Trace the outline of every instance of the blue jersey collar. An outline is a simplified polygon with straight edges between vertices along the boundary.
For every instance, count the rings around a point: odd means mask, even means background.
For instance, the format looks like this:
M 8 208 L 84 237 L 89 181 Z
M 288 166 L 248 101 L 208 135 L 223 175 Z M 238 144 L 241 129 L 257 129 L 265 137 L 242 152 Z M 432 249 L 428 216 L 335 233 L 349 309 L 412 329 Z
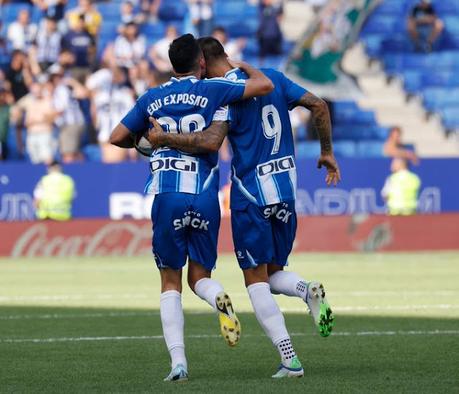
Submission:
M 199 80 L 194 76 L 192 75 L 190 76 L 181 77 L 179 78 L 175 77 L 171 77 L 171 81 L 175 82 L 179 82 L 183 80 L 190 80 L 195 81 Z
M 237 66 L 236 68 L 234 68 L 225 73 L 224 77 L 226 78 L 232 73 L 236 72 L 240 70 Z

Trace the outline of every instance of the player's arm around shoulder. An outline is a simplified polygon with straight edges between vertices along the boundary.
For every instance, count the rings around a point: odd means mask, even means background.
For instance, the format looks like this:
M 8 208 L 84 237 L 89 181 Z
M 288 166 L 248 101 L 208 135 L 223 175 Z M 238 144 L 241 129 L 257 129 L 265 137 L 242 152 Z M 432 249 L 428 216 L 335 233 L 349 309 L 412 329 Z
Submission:
M 262 96 L 266 95 L 270 93 L 274 90 L 275 86 L 271 79 L 260 70 L 253 67 L 249 64 L 244 62 L 231 62 L 232 66 L 239 68 L 247 74 L 249 78 L 246 81 L 243 97 L 241 98 L 246 99 L 258 96 Z
M 214 120 L 206 130 L 198 132 L 181 134 L 171 133 L 165 133 L 159 123 L 151 116 L 149 120 L 153 127 L 149 129 L 148 137 L 149 141 L 153 148 L 154 149 L 165 147 L 176 149 L 192 154 L 217 153 L 224 139 L 228 133 L 229 125 L 227 121 L 218 121 Z
M 134 140 L 131 133 L 129 129 L 120 122 L 113 130 L 109 140 L 110 144 L 117 146 L 121 148 L 132 148 L 134 145 Z
M 142 133 L 148 129 L 148 116 L 146 110 L 145 110 L 148 105 L 148 90 L 144 95 L 139 98 L 134 106 L 124 117 L 119 124 L 115 127 L 110 136 L 109 143 L 122 148 L 130 148 L 134 147 L 134 138 L 135 134 Z

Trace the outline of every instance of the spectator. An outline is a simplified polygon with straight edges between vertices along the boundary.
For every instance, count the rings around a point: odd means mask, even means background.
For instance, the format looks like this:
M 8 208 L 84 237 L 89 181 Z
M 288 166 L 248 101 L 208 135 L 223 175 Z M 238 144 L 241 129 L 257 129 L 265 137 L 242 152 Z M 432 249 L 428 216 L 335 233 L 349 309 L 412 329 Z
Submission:
M 86 99 L 88 95 L 86 88 L 75 79 L 68 77 L 64 77 L 64 70 L 59 67 L 53 67 L 50 71 L 54 88 L 53 97 L 53 104 L 57 115 L 56 124 L 59 129 L 59 148 L 63 163 L 67 163 L 83 159 L 80 151 L 81 141 L 85 128 L 85 122 L 83 113 L 78 100 Z
M 213 26 L 213 0 L 189 0 L 189 6 L 191 21 L 196 31 L 197 36 L 208 36 L 211 34 Z
M 7 142 L 10 120 L 10 108 L 13 101 L 13 98 L 9 90 L 6 82 L 3 78 L 3 75 L 1 75 L 0 86 L 0 161 L 4 160 L 8 157 Z
M 85 17 L 81 14 L 77 22 L 73 25 L 71 29 L 63 38 L 62 43 L 62 47 L 72 52 L 75 58 L 75 63 L 72 70 L 73 76 L 82 83 L 90 72 L 90 66 L 93 64 L 96 52 L 95 41 L 93 37 L 86 31 L 85 24 Z
M 423 50 L 427 52 L 430 52 L 434 43 L 438 39 L 444 28 L 444 25 L 442 21 L 435 12 L 434 8 L 431 4 L 430 0 L 422 0 L 414 6 L 408 20 L 408 31 L 414 43 L 416 50 Z
M 120 66 L 129 68 L 139 63 L 145 55 L 146 49 L 146 43 L 144 35 L 138 35 L 138 26 L 133 22 L 129 22 L 123 29 L 123 33 L 116 38 L 113 48 L 113 54 L 115 59 L 115 63 Z
M 26 129 L 26 150 L 32 163 L 51 163 L 54 158 L 56 144 L 53 135 L 53 125 L 55 117 L 55 113 L 52 102 L 50 87 L 44 75 L 41 75 L 36 81 L 32 83 L 30 93 L 26 96 L 18 104 L 19 109 L 24 116 L 24 121 Z M 19 126 L 18 128 L 18 139 L 21 139 Z M 22 142 L 18 145 L 22 146 Z
M 415 174 L 409 171 L 407 161 L 401 158 L 394 158 L 391 164 L 391 168 L 392 174 L 387 179 L 381 193 L 383 197 L 387 202 L 388 212 L 391 215 L 411 215 L 416 214 L 418 194 L 421 183 L 419 177 Z
M 150 51 L 150 57 L 154 67 L 161 73 L 169 73 L 173 70 L 172 66 L 170 62 L 168 53 L 170 44 L 178 35 L 176 27 L 171 25 L 166 28 L 165 36 L 153 45 Z
M 418 164 L 419 160 L 417 156 L 413 150 L 407 149 L 401 140 L 401 131 L 400 127 L 396 126 L 390 130 L 389 135 L 384 145 L 383 150 L 384 155 L 388 157 L 396 158 L 400 158 L 408 160 L 414 164 Z
M 131 23 L 135 23 L 139 25 L 145 22 L 145 18 L 144 14 L 140 13 L 135 13 L 135 8 L 133 2 L 130 0 L 121 3 L 120 8 L 120 18 L 123 25 L 125 25 Z
M 9 66 L 6 72 L 6 78 L 10 85 L 14 100 L 16 102 L 26 95 L 29 91 L 30 86 L 33 78 L 28 61 L 24 53 L 19 50 L 14 50 L 11 56 L 11 61 Z
M 242 60 L 242 52 L 246 45 L 246 41 L 243 37 L 237 40 L 228 40 L 227 32 L 223 27 L 219 26 L 219 27 L 214 28 L 212 32 L 212 36 L 219 41 L 224 46 L 225 52 L 231 60 L 240 61 Z
M 102 152 L 102 161 L 109 163 L 124 161 L 128 155 L 135 155 L 135 151 L 131 150 L 122 149 L 110 144 L 109 139 L 111 133 L 114 127 L 131 108 L 134 104 L 134 93 L 129 85 L 127 77 L 127 70 L 120 67 L 114 67 L 111 69 L 103 69 L 98 71 L 89 77 L 86 86 L 91 92 L 92 99 L 91 106 L 91 112 L 94 124 L 97 131 L 97 136 Z
M 143 60 L 135 67 L 129 68 L 129 79 L 130 83 L 134 90 L 137 97 L 141 96 L 149 87 L 155 86 L 154 75 L 150 69 L 149 61 Z
M 64 18 L 64 14 L 66 3 L 67 5 L 67 0 L 32 0 L 33 4 L 34 4 L 42 11 L 45 18 L 50 18 L 56 21 L 56 22 L 60 21 Z
M 48 168 L 48 174 L 41 178 L 34 191 L 34 202 L 36 209 L 36 215 L 39 220 L 52 220 L 63 221 L 70 220 L 72 216 L 72 203 L 75 196 L 75 188 L 73 179 L 69 176 L 62 173 L 61 166 L 56 162 L 51 162 Z
M 37 31 L 37 27 L 35 23 L 30 23 L 30 14 L 28 9 L 23 9 L 18 12 L 17 20 L 9 25 L 7 33 L 7 38 L 11 45 L 14 50 L 18 50 L 27 51 L 35 39 Z
M 81 17 L 83 17 L 84 27 L 85 30 L 94 37 L 96 36 L 99 30 L 100 26 L 102 22 L 102 17 L 95 7 L 93 5 L 91 0 L 79 0 L 78 7 L 73 9 L 68 12 L 67 17 L 70 29 L 74 29 L 81 24 L 80 23 Z
M 159 7 L 161 3 L 161 0 L 141 0 L 140 3 L 140 7 L 145 19 L 150 21 L 151 22 L 157 22 L 157 18 Z
M 56 20 L 48 16 L 40 27 L 37 34 L 34 51 L 36 56 L 35 57 L 39 65 L 41 73 L 50 67 L 53 63 L 57 62 L 60 53 L 62 36 L 57 29 L 57 24 Z
M 282 4 L 275 4 L 273 0 L 262 0 L 260 4 L 260 20 L 259 27 L 257 32 L 260 50 L 260 57 L 263 58 L 269 55 L 278 55 L 282 54 L 282 48 L 283 36 L 280 27 L 280 21 L 283 14 L 283 9 Z
M 55 63 L 49 68 L 55 68 L 57 67 L 62 69 L 65 76 L 70 76 L 72 75 L 72 71 L 75 65 L 75 56 L 71 50 L 63 48 L 60 52 L 56 63 Z

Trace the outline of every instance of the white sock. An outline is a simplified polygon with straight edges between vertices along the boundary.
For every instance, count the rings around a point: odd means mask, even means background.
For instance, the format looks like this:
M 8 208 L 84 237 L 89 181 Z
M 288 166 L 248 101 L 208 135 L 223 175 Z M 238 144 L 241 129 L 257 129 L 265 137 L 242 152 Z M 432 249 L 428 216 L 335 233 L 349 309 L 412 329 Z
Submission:
M 184 336 L 184 318 L 181 300 L 181 294 L 177 291 L 172 290 L 161 293 L 160 298 L 160 312 L 164 338 L 171 358 L 171 365 L 173 369 L 179 364 L 184 365 L 187 369 L 187 363 L 185 355 Z
M 306 301 L 307 289 L 307 282 L 301 277 L 297 274 L 293 272 L 283 271 L 277 271 L 269 277 L 269 283 L 271 290 L 274 294 L 281 294 L 294 297 L 299 297 Z
M 278 349 L 282 359 L 282 362 L 289 365 L 288 359 L 293 358 L 295 354 L 291 345 L 290 338 L 286 328 L 284 318 L 270 291 L 269 283 L 264 282 L 260 282 L 248 286 L 247 289 L 257 319 L 267 336 L 271 339 L 273 343 Z M 285 346 L 284 344 L 289 344 L 289 346 Z
M 208 303 L 212 308 L 216 309 L 216 304 L 215 299 L 218 293 L 225 291 L 224 290 L 221 284 L 215 280 L 208 278 L 203 278 L 196 282 L 194 289 L 195 293 L 202 299 Z

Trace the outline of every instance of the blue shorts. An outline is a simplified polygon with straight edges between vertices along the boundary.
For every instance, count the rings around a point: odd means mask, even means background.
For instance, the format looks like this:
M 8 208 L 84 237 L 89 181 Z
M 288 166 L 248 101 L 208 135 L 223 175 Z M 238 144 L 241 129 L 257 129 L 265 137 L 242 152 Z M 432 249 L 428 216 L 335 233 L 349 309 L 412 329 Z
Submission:
M 244 210 L 232 210 L 231 216 L 233 239 L 236 255 L 241 269 L 253 268 L 261 264 L 276 264 L 285 267 L 288 263 L 288 257 L 292 249 L 296 233 L 297 224 L 297 220 L 294 201 L 289 201 L 262 207 L 252 203 L 248 204 Z
M 199 263 L 209 271 L 214 268 L 217 256 L 217 245 L 220 222 L 220 210 L 217 191 L 207 191 L 200 194 L 174 193 L 164 193 L 156 195 L 152 207 L 153 237 L 152 242 L 153 252 L 157 266 L 161 269 L 167 267 L 177 270 L 181 269 L 186 263 L 187 257 L 195 262 Z

